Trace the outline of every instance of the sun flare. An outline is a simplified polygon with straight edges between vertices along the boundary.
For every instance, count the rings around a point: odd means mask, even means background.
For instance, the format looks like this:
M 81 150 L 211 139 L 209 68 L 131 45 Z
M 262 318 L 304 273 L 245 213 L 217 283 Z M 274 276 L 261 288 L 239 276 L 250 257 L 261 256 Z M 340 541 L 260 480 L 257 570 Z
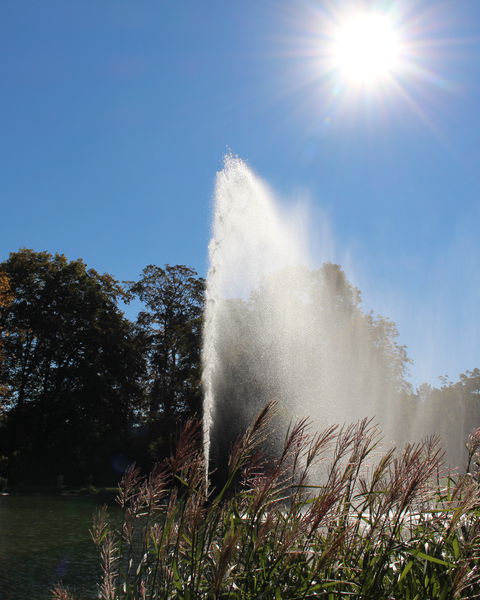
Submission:
M 401 55 L 401 46 L 399 37 L 393 23 L 386 15 L 380 14 L 362 13 L 351 17 L 339 25 L 333 35 L 332 52 L 333 67 L 347 83 L 371 86 L 377 84 L 394 75 L 400 63 Z
M 284 16 L 298 19 L 295 33 L 285 39 L 284 53 L 291 59 L 283 93 L 297 95 L 302 89 L 301 104 L 312 115 L 321 115 L 321 120 L 314 130 L 326 135 L 342 121 L 344 115 L 357 119 L 366 116 L 369 124 L 383 124 L 394 113 L 412 112 L 437 136 L 440 130 L 428 113 L 447 92 L 459 93 L 460 87 L 448 77 L 442 68 L 453 60 L 452 48 L 465 44 L 467 40 L 446 37 L 445 29 L 450 11 L 425 9 L 413 10 L 410 2 L 395 1 L 351 0 L 346 1 L 326 0 L 322 2 L 311 2 L 301 14 L 289 12 Z

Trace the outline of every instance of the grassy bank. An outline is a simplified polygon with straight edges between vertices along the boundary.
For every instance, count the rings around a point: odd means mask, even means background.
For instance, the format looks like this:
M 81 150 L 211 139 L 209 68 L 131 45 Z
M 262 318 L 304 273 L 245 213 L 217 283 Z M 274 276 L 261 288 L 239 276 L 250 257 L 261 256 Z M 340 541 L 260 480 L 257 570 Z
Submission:
M 442 472 L 441 453 L 434 439 L 405 448 L 403 452 L 376 456 L 378 438 L 376 430 L 366 421 L 344 429 L 331 428 L 321 434 L 309 435 L 307 423 L 301 422 L 287 434 L 282 455 L 273 464 L 262 461 L 259 450 L 269 428 L 270 407 L 263 412 L 231 453 L 228 478 L 221 490 L 207 490 L 199 430 L 192 424 L 185 430 L 175 455 L 156 469 L 148 478 L 142 478 L 136 469 L 129 470 L 121 483 L 118 501 L 124 514 L 121 527 L 111 525 L 106 508 L 97 514 L 92 533 L 98 547 L 103 573 L 99 586 L 103 600 L 178 599 L 326 599 L 349 598 L 410 600 L 472 598 L 479 594 L 478 560 L 480 547 L 480 490 L 474 473 L 453 478 Z M 471 465 L 475 463 L 480 441 L 474 436 L 470 439 Z M 57 587 L 53 597 L 57 600 L 71 599 L 67 591 Z M 322 484 L 314 487 L 311 482 L 320 480 Z

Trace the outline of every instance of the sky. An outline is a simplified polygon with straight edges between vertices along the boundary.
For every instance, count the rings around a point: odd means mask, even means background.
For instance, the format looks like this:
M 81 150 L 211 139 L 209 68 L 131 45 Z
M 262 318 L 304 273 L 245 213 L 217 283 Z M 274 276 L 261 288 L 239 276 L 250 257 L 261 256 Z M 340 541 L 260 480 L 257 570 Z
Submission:
M 0 261 L 21 247 L 64 253 L 69 259 L 83 258 L 89 266 L 123 280 L 135 280 L 147 264 L 186 264 L 205 276 L 215 176 L 229 150 L 243 158 L 286 204 L 300 202 L 307 207 L 312 248 L 316 259 L 338 261 L 362 292 L 363 307 L 394 320 L 411 359 L 410 378 L 415 386 L 424 381 L 437 385 L 441 374 L 455 380 L 461 372 L 480 366 L 480 238 L 478 234 L 480 219 L 480 4 L 479 0 L 421 1 L 221 0 L 55 0 L 15 2 L 0 0 L 0 198 L 3 224 L 0 239 Z M 325 53 L 342 11 L 360 8 L 392 14 L 408 53 L 405 67 L 379 86 L 355 87 L 325 67 Z

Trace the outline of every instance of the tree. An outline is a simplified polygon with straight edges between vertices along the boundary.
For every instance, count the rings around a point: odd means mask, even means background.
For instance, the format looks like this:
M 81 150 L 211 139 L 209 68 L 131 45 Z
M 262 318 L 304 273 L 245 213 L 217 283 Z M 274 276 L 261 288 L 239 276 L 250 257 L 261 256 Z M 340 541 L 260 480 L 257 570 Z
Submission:
M 6 273 L 0 271 L 0 309 L 6 309 L 14 301 L 9 279 Z M 0 329 L 0 399 L 5 397 L 8 388 L 1 383 L 4 379 L 3 375 L 4 363 L 4 353 L 3 349 L 4 343 L 3 339 L 6 332 Z
M 160 267 L 150 264 L 143 270 L 141 280 L 130 285 L 130 298 L 137 297 L 145 304 L 145 309 L 139 313 L 137 324 L 142 333 L 145 346 L 147 366 L 145 388 L 147 398 L 145 420 L 152 424 L 161 425 L 164 436 L 176 428 L 189 417 L 200 416 L 202 396 L 201 385 L 201 349 L 202 319 L 205 283 L 194 270 L 182 265 Z M 157 426 L 156 432 L 161 434 Z
M 480 369 L 476 368 L 472 370 L 459 375 L 460 382 L 456 385 L 466 394 L 473 400 L 478 402 L 480 399 Z
M 440 376 L 441 386 L 437 388 L 422 383 L 417 390 L 417 396 L 418 408 L 416 420 L 421 426 L 423 436 L 435 434 L 439 436 L 446 453 L 446 461 L 450 466 L 463 468 L 467 462 L 465 443 L 472 431 L 480 425 L 480 369 L 476 368 L 461 374 L 456 382 L 451 381 L 447 376 Z
M 88 269 L 82 260 L 68 261 L 64 255 L 22 249 L 0 264 L 0 269 L 7 274 L 13 294 L 13 301 L 0 309 L 0 330 L 5 332 L 5 363 L 3 383 L 9 390 L 3 402 L 8 414 L 9 450 L 13 465 L 11 475 L 20 479 L 50 479 L 61 473 L 75 480 L 84 480 L 87 476 L 108 477 L 112 470 L 110 463 L 123 449 L 135 411 L 140 401 L 139 379 L 142 371 L 141 353 L 131 325 L 124 317 L 116 303 L 125 296 L 124 290 L 113 277 Z
M 409 361 L 404 347 L 398 343 L 398 333 L 393 321 L 362 311 L 360 291 L 350 283 L 339 265 L 325 263 L 320 269 L 314 270 L 296 266 L 285 268 L 270 274 L 245 299 L 215 298 L 215 326 L 212 330 L 215 364 L 210 377 L 215 403 L 212 411 L 211 456 L 221 480 L 226 467 L 224 460 L 233 441 L 251 423 L 254 416 L 270 401 L 277 401 L 279 407 L 267 443 L 270 454 L 275 454 L 283 434 L 292 420 L 307 417 L 319 430 L 333 423 L 354 422 L 365 417 L 374 418 L 389 437 L 388 443 L 402 442 L 403 431 L 394 431 L 390 423 L 393 410 L 405 422 L 409 415 L 410 386 L 405 378 Z

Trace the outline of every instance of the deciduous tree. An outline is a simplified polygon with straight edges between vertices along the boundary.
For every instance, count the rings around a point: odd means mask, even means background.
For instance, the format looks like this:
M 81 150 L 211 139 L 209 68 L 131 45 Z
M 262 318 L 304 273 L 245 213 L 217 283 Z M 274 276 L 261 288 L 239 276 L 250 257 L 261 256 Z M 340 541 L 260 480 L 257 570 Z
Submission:
M 183 265 L 159 267 L 154 265 L 149 265 L 143 271 L 139 281 L 130 285 L 130 297 L 138 297 L 145 307 L 139 314 L 137 322 L 145 343 L 147 367 L 145 385 L 147 404 L 145 419 L 151 424 L 156 424 L 154 431 L 161 437 L 165 438 L 189 417 L 200 416 L 202 396 L 201 385 L 201 347 L 202 319 L 205 281 L 192 269 Z
M 0 272 L 0 309 L 5 309 L 13 302 L 13 296 L 8 276 L 5 272 Z M 5 331 L 0 329 L 0 398 L 4 398 L 8 390 L 7 386 L 2 383 L 5 377 L 4 374 L 4 341 Z
M 123 289 L 113 277 L 88 269 L 82 260 L 69 261 L 65 256 L 24 249 L 14 253 L 0 265 L 0 269 L 8 275 L 14 301 L 0 309 L 0 330 L 6 332 L 4 382 L 9 391 L 5 406 L 9 413 L 10 455 L 15 458 L 16 477 L 27 479 L 51 478 L 62 473 L 78 479 L 91 474 L 105 477 L 110 468 L 108 464 L 125 446 L 124 442 L 140 397 L 138 382 L 142 367 L 142 358 L 131 326 L 118 308 L 117 301 L 125 295 Z

